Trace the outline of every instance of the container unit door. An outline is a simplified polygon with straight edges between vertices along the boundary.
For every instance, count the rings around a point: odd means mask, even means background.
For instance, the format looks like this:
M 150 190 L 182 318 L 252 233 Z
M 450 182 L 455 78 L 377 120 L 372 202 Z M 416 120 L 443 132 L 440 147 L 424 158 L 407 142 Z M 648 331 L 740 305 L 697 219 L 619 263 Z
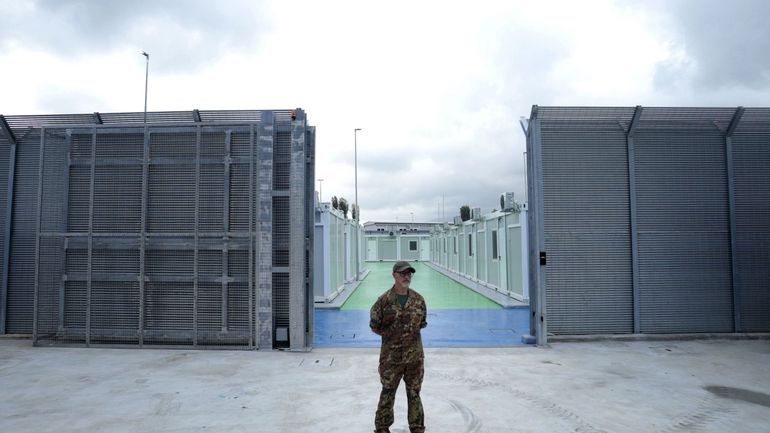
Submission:
M 376 261 L 377 259 L 377 240 L 375 239 L 370 238 L 366 240 L 367 250 L 367 261 Z
M 725 146 L 724 138 L 717 129 L 661 131 L 639 127 L 635 139 L 636 196 L 638 209 L 640 324 L 642 333 L 717 332 L 729 332 L 733 329 L 729 226 Z
M 419 260 L 419 238 L 413 237 L 401 237 L 401 259 L 409 261 L 410 260 Z
M 429 261 L 430 259 L 430 242 L 432 242 L 428 239 L 421 239 L 420 242 L 420 255 L 419 260 L 422 261 Z
M 378 251 L 380 255 L 379 259 L 386 261 L 393 261 L 397 260 L 397 242 L 396 238 L 380 238 L 379 240 Z
M 595 121 L 577 125 L 541 120 L 542 194 L 544 238 L 547 256 L 546 277 L 546 307 L 549 318 L 548 331 L 557 334 L 631 333 L 633 327 L 632 272 L 627 151 L 625 133 L 617 123 Z M 509 233 L 511 239 L 516 239 L 516 231 Z

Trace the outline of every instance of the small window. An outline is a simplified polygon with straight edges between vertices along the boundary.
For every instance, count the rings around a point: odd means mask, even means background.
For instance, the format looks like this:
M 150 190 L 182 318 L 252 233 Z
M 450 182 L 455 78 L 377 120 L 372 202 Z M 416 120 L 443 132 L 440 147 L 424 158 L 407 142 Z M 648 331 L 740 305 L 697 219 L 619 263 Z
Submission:
M 446 238 L 444 238 L 443 241 L 443 252 L 446 253 L 447 251 Z
M 499 259 L 498 250 L 498 243 L 497 230 L 492 230 L 492 255 L 493 259 Z
M 457 255 L 457 238 L 453 236 L 452 238 L 453 250 L 453 254 L 456 255 Z
M 469 256 L 473 256 L 473 241 L 472 234 L 468 234 L 468 252 Z
M 409 251 L 417 251 L 417 241 L 409 241 Z

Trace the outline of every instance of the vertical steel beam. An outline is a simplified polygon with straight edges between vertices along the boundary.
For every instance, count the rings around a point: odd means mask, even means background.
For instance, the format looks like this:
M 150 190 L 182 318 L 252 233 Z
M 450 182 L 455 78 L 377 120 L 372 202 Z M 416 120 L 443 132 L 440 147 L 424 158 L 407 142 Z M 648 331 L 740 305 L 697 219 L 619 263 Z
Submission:
M 223 157 L 224 168 L 223 185 L 223 235 L 222 258 L 222 285 L 221 322 L 221 329 L 224 333 L 228 329 L 229 271 L 229 231 L 230 195 L 231 152 L 231 146 L 232 130 L 225 130 L 225 153 Z
M 731 264 L 733 303 L 734 332 L 742 332 L 741 317 L 741 294 L 740 273 L 738 272 L 737 253 L 737 231 L 736 218 L 734 166 L 733 153 L 732 136 L 740 121 L 744 113 L 744 107 L 737 107 L 725 134 L 725 144 L 728 191 L 729 225 L 730 233 Z
M 546 304 L 547 292 L 546 276 L 547 254 L 545 242 L 544 225 L 543 186 L 542 161 L 542 144 L 540 120 L 536 118 L 538 106 L 534 106 L 528 130 L 527 149 L 528 155 L 530 155 L 528 168 L 530 195 L 529 193 L 530 209 L 528 213 L 530 233 L 530 298 L 531 310 L 530 331 L 535 337 L 536 345 L 541 346 L 547 345 L 547 308 Z
M 307 126 L 307 121 L 305 121 L 306 129 L 306 135 L 305 158 L 306 162 L 305 181 L 305 202 L 306 216 L 305 235 L 306 239 L 305 250 L 306 259 L 305 262 L 307 267 L 305 275 L 306 323 L 306 346 L 310 346 L 313 340 L 314 314 L 314 287 L 313 283 L 314 271 L 313 257 L 314 253 L 315 211 L 315 196 L 314 192 L 315 180 L 315 127 Z M 359 219 L 357 218 L 354 225 L 355 229 L 358 255 L 356 263 L 360 263 L 360 257 L 362 253 L 361 243 L 362 241 Z M 356 211 L 358 217 L 358 208 Z
M 199 124 L 196 129 L 196 149 L 195 172 L 196 179 L 195 182 L 195 199 L 194 222 L 194 240 L 193 297 L 193 345 L 195 348 L 198 344 L 198 324 L 199 320 L 198 315 L 199 267 L 199 225 L 200 203 L 200 187 L 201 165 L 200 157 L 201 153 L 201 127 Z
M 640 271 L 639 262 L 638 229 L 636 188 L 635 163 L 635 149 L 634 140 L 635 130 L 643 110 L 642 106 L 636 106 L 631 122 L 626 133 L 629 183 L 630 226 L 631 238 L 632 270 L 633 329 L 633 333 L 637 334 L 641 332 L 640 313 L 640 288 L 639 275 Z
M 37 197 L 36 222 L 35 253 L 34 285 L 33 306 L 33 344 L 37 345 L 38 340 L 39 292 L 40 250 L 41 213 L 42 209 L 42 197 L 43 185 L 42 181 L 44 165 L 45 142 L 46 130 L 44 126 L 40 130 L 39 165 Z
M 256 266 L 259 292 L 257 309 L 258 345 L 259 349 L 273 349 L 272 278 L 272 222 L 273 158 L 273 147 L 275 140 L 275 124 L 273 111 L 263 111 L 261 115 L 261 121 L 259 125 L 257 141 L 257 182 L 258 218 Z
M 85 339 L 86 347 L 90 347 L 91 329 L 92 286 L 93 236 L 94 191 L 95 185 L 95 168 L 96 146 L 96 128 L 93 128 L 92 133 L 91 148 L 89 188 L 89 202 L 88 225 L 88 241 L 87 264 L 87 274 L 85 324 L 86 328 L 85 333 Z
M 304 297 L 305 293 L 305 249 L 306 245 L 305 226 L 305 167 L 306 123 L 303 111 L 297 110 L 297 117 L 292 122 L 291 145 L 289 213 L 292 222 L 290 231 L 289 242 L 289 333 L 290 351 L 300 351 L 306 349 L 306 306 Z
M 12 230 L 13 208 L 14 183 L 15 177 L 15 163 L 17 148 L 17 142 L 13 134 L 4 117 L 0 114 L 0 132 L 5 134 L 9 142 L 9 154 L 6 204 L 5 215 L 3 263 L 2 285 L 0 288 L 0 336 L 6 333 L 7 310 L 8 278 L 10 263 L 10 251 Z
M 255 130 L 255 125 L 251 124 L 249 134 L 249 170 L 248 174 L 249 182 L 249 199 L 248 210 L 249 214 L 248 221 L 249 242 L 248 255 L 248 311 L 249 341 L 248 346 L 251 350 L 256 344 L 255 339 L 256 333 L 254 329 L 254 278 L 254 268 L 253 264 L 254 250 L 254 202 L 254 162 L 255 152 L 254 148 Z
M 69 207 L 70 173 L 72 166 L 72 131 L 67 129 L 66 142 L 66 168 L 64 172 L 62 202 L 63 227 L 61 229 L 62 233 L 67 233 L 68 229 Z M 66 280 L 63 275 L 59 284 L 59 303 L 58 330 L 64 330 L 64 326 L 66 291 Z M 69 245 L 69 238 L 65 235 L 63 240 L 64 254 L 64 274 L 66 275 L 67 271 L 66 266 L 66 256 Z
M 148 178 L 149 174 L 150 144 L 150 132 L 146 123 L 144 124 L 143 143 L 142 180 L 142 189 L 139 244 L 139 273 L 138 277 L 139 283 L 139 320 L 138 327 L 139 347 L 143 348 L 144 340 L 145 303 L 146 265 L 145 267 L 146 255 L 147 219 L 148 210 L 149 192 Z

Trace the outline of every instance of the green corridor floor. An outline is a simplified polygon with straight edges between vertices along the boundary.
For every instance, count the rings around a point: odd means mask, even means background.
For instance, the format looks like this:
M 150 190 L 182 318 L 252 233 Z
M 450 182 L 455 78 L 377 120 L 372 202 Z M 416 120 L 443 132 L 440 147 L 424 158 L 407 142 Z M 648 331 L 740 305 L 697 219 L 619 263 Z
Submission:
M 423 296 L 430 309 L 502 309 L 500 305 L 456 282 L 423 264 L 414 261 L 413 266 L 417 271 L 413 277 L 411 287 Z M 343 305 L 341 310 L 369 310 L 378 297 L 393 285 L 392 270 L 393 262 L 367 262 L 366 267 L 370 269 L 370 273 Z

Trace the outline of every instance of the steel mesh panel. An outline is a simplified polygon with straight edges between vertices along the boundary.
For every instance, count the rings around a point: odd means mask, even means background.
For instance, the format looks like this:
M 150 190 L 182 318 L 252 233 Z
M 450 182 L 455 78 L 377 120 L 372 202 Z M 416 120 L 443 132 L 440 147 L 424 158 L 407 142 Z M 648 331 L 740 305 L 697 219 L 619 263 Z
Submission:
M 188 130 L 191 132 L 164 132 L 153 130 L 150 136 L 150 158 L 186 158 L 192 160 L 196 158 L 196 147 L 197 135 L 194 130 Z
M 105 274 L 112 274 L 133 280 L 137 280 L 139 271 L 139 251 L 135 249 L 92 249 L 92 272 L 94 275 Z
M 685 230 L 726 232 L 728 228 L 727 172 L 723 137 L 717 133 L 671 132 L 649 132 L 637 135 L 635 145 L 638 215 L 639 232 L 653 230 L 672 231 Z
M 252 177 L 250 171 L 250 164 L 231 164 L 230 179 L 229 222 L 230 231 L 234 231 L 249 232 L 249 202 Z
M 732 302 L 726 162 L 724 138 L 711 126 L 706 130 L 646 131 L 638 133 L 635 139 L 635 153 L 637 192 L 639 241 L 640 331 L 645 332 L 669 333 L 682 332 L 728 332 L 732 330 Z
M 248 311 L 249 307 L 248 284 L 245 282 L 241 283 L 232 283 L 228 285 L 228 295 L 227 299 L 228 305 L 228 314 L 227 329 L 233 331 L 249 331 L 249 326 Z
M 98 233 L 137 233 L 141 230 L 142 188 L 142 165 L 106 165 L 95 167 L 93 211 L 93 232 Z M 70 214 L 70 218 L 74 218 L 77 222 L 80 215 Z M 74 221 L 70 219 L 71 227 Z M 82 212 L 82 205 L 79 209 Z
M 24 187 L 28 205 L 22 215 L 15 206 L 14 241 L 23 239 L 16 230 L 27 228 L 26 244 L 13 245 L 10 286 L 22 279 L 22 271 L 37 267 L 39 298 L 36 342 L 70 342 L 82 344 L 177 345 L 246 345 L 253 340 L 257 312 L 252 280 L 269 271 L 269 261 L 256 264 L 258 255 L 249 252 L 249 232 L 258 226 L 257 215 L 268 220 L 263 227 L 271 231 L 275 218 L 282 218 L 275 233 L 268 233 L 263 239 L 279 238 L 275 266 L 286 267 L 289 263 L 289 236 L 295 236 L 289 217 L 289 194 L 277 197 L 278 212 L 273 212 L 269 190 L 266 203 L 253 189 L 257 166 L 273 173 L 273 143 L 281 143 L 283 168 L 278 170 L 278 183 L 267 188 L 288 190 L 291 174 L 291 133 L 287 131 L 292 113 L 288 111 L 268 115 L 269 127 L 259 127 L 259 140 L 271 133 L 269 150 L 265 142 L 257 153 L 253 125 L 169 127 L 150 126 L 149 163 L 144 160 L 144 128 L 122 126 L 118 128 L 84 125 L 84 119 L 98 119 L 98 115 L 29 119 L 20 121 L 68 125 L 66 129 L 47 129 L 45 167 L 42 173 L 36 167 L 40 138 L 34 130 L 26 134 L 17 154 L 17 166 L 24 166 L 16 178 L 16 194 Z M 282 273 L 275 288 L 279 294 L 278 312 L 263 322 L 289 329 L 289 274 Z M 151 122 L 190 122 L 194 115 L 189 112 L 153 113 Z M 138 121 L 138 113 L 115 113 L 101 116 L 110 125 Z M 140 300 L 139 255 L 145 244 L 143 294 Z M 40 233 L 36 233 L 37 197 L 37 179 L 41 179 Z M 142 198 L 146 199 L 146 234 L 141 229 Z M 30 277 L 28 297 L 30 302 L 36 285 Z M 305 170 L 313 163 L 298 155 Z M 23 267 L 26 245 L 31 263 Z M 213 113 L 225 120 L 233 113 Z M 244 116 L 262 116 L 260 112 L 244 112 Z M 37 255 L 33 246 L 38 239 L 41 246 Z M 273 118 L 285 123 L 274 129 Z M 9 289 L 9 303 L 18 291 Z M 12 307 L 10 316 L 24 309 Z M 307 251 L 302 251 L 308 273 Z M 281 128 L 282 140 L 274 139 Z M 15 205 L 26 204 L 16 198 Z
M 8 196 L 8 187 L 9 169 L 12 170 L 10 164 L 11 142 L 0 132 L 0 228 L 2 235 L 0 238 L 0 263 L 8 258 L 5 251 L 6 243 L 5 231 L 9 223 L 6 219 Z M 6 300 L 0 290 L 0 309 L 6 305 Z M 4 267 L 0 267 L 0 282 L 4 277 L 6 271 Z
M 197 323 L 199 335 L 207 335 L 221 333 L 222 329 L 222 285 L 210 283 L 199 283 L 198 288 L 198 306 Z
M 733 328 L 729 244 L 729 233 L 691 232 L 639 233 L 640 276 L 640 330 L 645 333 L 720 332 L 731 332 Z
M 153 233 L 190 233 L 194 232 L 195 214 L 195 184 L 196 180 L 194 164 L 186 164 L 172 165 L 165 164 L 161 165 L 151 165 L 149 169 L 149 199 L 147 231 Z
M 251 137 L 250 133 L 242 132 L 233 132 L 231 136 L 231 157 L 235 159 L 238 158 L 251 158 L 251 152 L 252 148 L 251 141 Z
M 273 151 L 273 186 L 274 190 L 287 190 L 290 188 L 291 172 L 291 132 L 279 132 L 276 132 L 276 139 Z
M 74 133 L 71 135 L 70 156 L 70 160 L 77 160 L 86 161 L 92 158 L 93 141 L 91 133 Z
M 76 335 L 78 332 L 83 333 L 82 339 L 85 340 L 84 332 L 86 325 L 87 284 L 85 281 L 66 281 L 64 289 L 64 293 L 63 326 L 65 330 L 69 330 L 70 335 Z
M 144 313 L 145 322 L 144 327 L 145 331 L 144 344 L 150 344 L 190 345 L 194 342 L 192 338 L 193 324 L 193 283 L 166 283 L 150 282 L 145 286 Z
M 171 278 L 175 277 L 188 279 L 192 283 L 194 269 L 193 254 L 192 250 L 177 250 L 146 250 L 146 258 L 145 271 L 150 278 Z
M 222 254 L 221 250 L 200 250 L 198 254 L 198 273 L 199 277 L 222 277 Z
M 273 197 L 273 266 L 289 266 L 289 256 L 291 223 L 290 219 L 289 204 L 289 197 Z
M 202 132 L 200 142 L 201 140 L 200 151 L 201 158 L 216 158 L 221 160 L 225 154 L 225 141 L 226 135 L 224 131 L 218 131 L 214 132 Z
M 92 281 L 91 298 L 90 343 L 113 344 L 138 344 L 139 314 L 139 281 L 134 282 L 122 281 Z
M 62 198 L 66 196 L 66 182 L 68 142 L 68 137 L 64 131 L 54 130 L 46 130 L 44 161 L 42 176 L 42 194 L 40 220 L 40 230 L 46 232 L 52 231 L 60 232 L 65 230 L 64 217 L 66 215 L 65 204 Z
M 70 166 L 67 202 L 67 232 L 88 232 L 90 189 L 90 167 L 86 166 Z
M 273 273 L 272 281 L 273 289 L 272 293 L 273 297 L 273 321 L 275 327 L 284 327 L 288 328 L 289 324 L 289 309 L 290 305 L 289 298 L 289 274 L 283 273 Z
M 34 130 L 20 140 L 17 147 L 16 173 L 14 183 L 13 220 L 13 231 L 11 240 L 10 263 L 7 300 L 7 310 L 6 333 L 32 334 L 33 306 L 35 277 L 34 273 L 36 257 L 35 252 L 36 224 L 38 187 L 40 130 Z
M 134 133 L 128 132 L 119 133 L 101 130 L 97 131 L 96 144 L 96 150 L 95 155 L 97 159 L 109 159 L 118 158 L 127 161 L 141 162 L 144 154 L 144 135 L 142 130 L 136 129 Z M 75 146 L 73 142 L 73 156 Z M 90 158 L 90 154 L 84 157 Z
M 745 127 L 733 137 L 733 154 L 736 230 L 736 264 L 739 276 L 738 282 L 740 293 L 740 322 L 743 332 L 766 332 L 770 330 L 770 239 L 770 110 L 747 110 L 743 117 L 755 121 L 757 125 L 764 125 L 764 129 Z
M 248 274 L 249 256 L 247 250 L 230 250 L 228 253 L 228 273 L 230 277 L 238 277 L 244 280 L 247 278 Z
M 627 333 L 633 330 L 632 266 L 630 244 L 630 211 L 626 136 L 617 122 L 599 122 L 592 118 L 582 120 L 579 127 L 542 121 L 543 199 L 543 224 L 545 228 L 545 247 L 548 253 L 546 306 L 549 317 L 549 331 L 560 334 Z M 613 114 L 616 110 L 611 110 L 602 114 Z
M 39 265 L 37 271 L 37 302 L 35 306 L 37 319 L 36 326 L 38 338 L 44 339 L 54 337 L 59 329 L 59 308 L 61 304 L 60 296 L 64 263 L 62 251 L 64 244 L 63 237 L 47 237 L 40 239 L 39 256 Z
M 207 164 L 201 165 L 200 180 L 199 221 L 199 232 L 220 232 L 224 231 L 223 211 L 224 203 L 223 191 L 224 187 L 224 164 Z

